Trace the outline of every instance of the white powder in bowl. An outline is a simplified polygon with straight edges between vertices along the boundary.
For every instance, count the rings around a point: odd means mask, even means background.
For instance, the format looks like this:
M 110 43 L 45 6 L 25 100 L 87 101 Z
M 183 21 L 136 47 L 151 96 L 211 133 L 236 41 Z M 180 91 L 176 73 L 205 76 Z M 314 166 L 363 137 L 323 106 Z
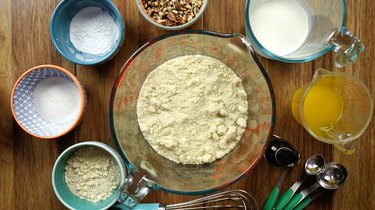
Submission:
M 88 7 L 83 9 L 76 14 L 71 21 L 70 26 L 70 39 L 75 48 L 80 51 L 85 53 L 97 55 L 106 53 L 110 51 L 119 38 L 120 32 L 119 26 L 111 15 L 106 11 L 98 7 Z
M 33 96 L 33 103 L 36 110 L 39 115 L 45 120 L 49 122 L 58 123 L 69 123 L 74 121 L 78 117 L 82 103 L 80 94 L 79 90 L 75 84 L 70 80 L 63 77 L 49 77 L 43 79 L 38 83 L 34 89 Z
M 199 164 L 211 162 L 222 157 L 231 151 L 241 139 L 247 124 L 248 107 L 247 96 L 240 78 L 222 62 L 211 57 L 199 55 L 188 55 L 172 59 L 159 66 L 150 73 L 144 82 L 140 91 L 137 106 L 138 123 L 144 137 L 158 154 L 178 163 L 191 164 Z
M 96 202 L 108 198 L 119 185 L 120 181 L 120 174 L 119 169 L 113 157 L 103 150 L 95 147 L 84 147 L 76 151 L 68 160 L 65 169 L 65 180 L 71 192 L 81 198 L 92 202 Z

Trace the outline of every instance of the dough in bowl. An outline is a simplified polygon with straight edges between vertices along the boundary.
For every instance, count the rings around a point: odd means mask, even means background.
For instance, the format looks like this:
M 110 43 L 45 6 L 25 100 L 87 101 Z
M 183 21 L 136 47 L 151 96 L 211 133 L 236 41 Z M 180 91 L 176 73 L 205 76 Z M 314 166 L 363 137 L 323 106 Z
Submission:
M 240 79 L 235 73 L 222 62 L 214 58 L 200 55 L 186 55 L 169 60 L 156 68 L 148 75 L 141 88 L 137 104 L 138 123 L 144 137 L 155 151 L 162 156 L 178 163 L 189 164 L 198 164 L 209 163 L 221 158 L 231 151 L 241 139 L 247 125 L 248 107 L 247 95 Z

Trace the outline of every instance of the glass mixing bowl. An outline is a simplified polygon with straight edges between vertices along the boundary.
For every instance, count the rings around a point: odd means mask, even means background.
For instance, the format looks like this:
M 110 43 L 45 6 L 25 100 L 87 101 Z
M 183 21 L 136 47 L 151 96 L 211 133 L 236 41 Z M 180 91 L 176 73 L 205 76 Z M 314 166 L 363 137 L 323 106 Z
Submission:
M 125 160 L 129 170 L 127 181 L 136 182 L 135 186 L 126 183 L 122 189 L 138 203 L 151 189 L 159 189 L 169 192 L 188 195 L 208 193 L 221 189 L 237 180 L 252 169 L 261 158 L 266 148 L 268 141 L 272 134 L 275 117 L 275 102 L 272 88 L 268 76 L 254 54 L 247 38 L 238 34 L 221 34 L 205 31 L 182 31 L 163 35 L 143 46 L 132 55 L 123 67 L 113 87 L 110 103 L 110 120 L 113 137 L 119 151 Z M 249 117 L 257 120 L 257 126 L 250 127 L 249 122 L 241 140 L 233 150 L 222 158 L 208 164 L 192 165 L 178 164 L 163 157 L 156 153 L 143 136 L 138 125 L 136 109 L 138 95 L 144 81 L 150 72 L 162 63 L 175 57 L 196 54 L 214 57 L 227 65 L 241 78 L 249 100 L 257 100 L 259 107 L 248 107 Z M 132 193 L 130 188 L 135 188 Z

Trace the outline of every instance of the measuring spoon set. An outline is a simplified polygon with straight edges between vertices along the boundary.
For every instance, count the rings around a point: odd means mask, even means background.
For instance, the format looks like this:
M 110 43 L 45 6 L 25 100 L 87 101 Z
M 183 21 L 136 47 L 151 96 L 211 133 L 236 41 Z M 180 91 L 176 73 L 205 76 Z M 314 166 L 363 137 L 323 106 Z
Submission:
M 343 185 L 347 179 L 348 175 L 346 168 L 341 164 L 334 162 L 326 163 L 325 158 L 320 154 L 316 154 L 309 157 L 305 164 L 303 173 L 297 181 L 285 192 L 279 197 L 280 188 L 283 183 L 290 168 L 299 163 L 300 159 L 300 154 L 287 142 L 279 137 L 274 135 L 265 154 L 266 159 L 275 166 L 284 167 L 284 169 L 276 185 L 271 192 L 268 197 L 262 210 L 298 210 L 303 209 L 327 189 L 332 190 L 337 189 Z M 308 187 L 297 193 L 296 193 L 299 188 L 309 176 L 316 176 L 317 180 L 316 183 Z

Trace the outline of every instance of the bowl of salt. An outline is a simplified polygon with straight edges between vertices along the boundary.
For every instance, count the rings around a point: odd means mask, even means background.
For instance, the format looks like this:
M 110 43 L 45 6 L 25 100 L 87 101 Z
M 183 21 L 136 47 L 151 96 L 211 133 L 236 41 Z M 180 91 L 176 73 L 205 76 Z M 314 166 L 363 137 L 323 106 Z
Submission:
M 115 56 L 122 46 L 124 38 L 124 30 L 125 26 L 121 14 L 111 0 L 62 0 L 55 9 L 50 20 L 50 36 L 54 46 L 61 55 L 68 60 L 77 64 L 90 66 L 105 63 Z
M 52 139 L 60 137 L 71 131 L 78 125 L 81 120 L 86 107 L 87 99 L 85 89 L 78 79 L 71 73 L 67 70 L 61 67 L 52 65 L 40 65 L 32 68 L 25 72 L 16 82 L 13 88 L 11 96 L 11 107 L 14 118 L 21 128 L 31 135 L 41 139 Z

